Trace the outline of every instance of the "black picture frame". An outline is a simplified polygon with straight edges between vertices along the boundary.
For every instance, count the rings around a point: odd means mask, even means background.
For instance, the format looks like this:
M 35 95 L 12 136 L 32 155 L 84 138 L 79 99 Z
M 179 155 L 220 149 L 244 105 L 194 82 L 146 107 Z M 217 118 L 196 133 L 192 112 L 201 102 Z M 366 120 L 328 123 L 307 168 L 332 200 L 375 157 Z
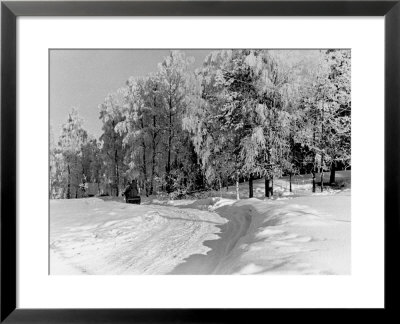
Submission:
M 357 313 L 358 320 L 366 318 L 374 320 L 384 321 L 384 317 L 396 311 L 399 282 L 398 267 L 394 264 L 399 255 L 400 209 L 400 175 L 399 171 L 400 159 L 400 0 L 395 1 L 137 1 L 121 2 L 103 1 L 99 2 L 27 1 L 2 1 L 1 6 L 1 318 L 1 322 L 10 323 L 91 323 L 95 322 L 108 323 L 112 322 L 121 323 L 165 323 L 234 322 L 246 320 L 250 322 L 258 322 L 258 318 L 267 321 L 271 316 L 286 310 L 256 309 L 26 309 L 16 308 L 17 293 L 16 270 L 16 243 L 17 235 L 16 220 L 17 204 L 16 145 L 17 141 L 16 78 L 16 48 L 17 40 L 16 19 L 20 16 L 385 16 L 385 192 L 385 309 L 367 310 L 323 310 L 329 314 L 320 314 L 322 310 L 292 310 L 296 317 L 312 320 L 334 318 L 343 321 L 343 313 Z

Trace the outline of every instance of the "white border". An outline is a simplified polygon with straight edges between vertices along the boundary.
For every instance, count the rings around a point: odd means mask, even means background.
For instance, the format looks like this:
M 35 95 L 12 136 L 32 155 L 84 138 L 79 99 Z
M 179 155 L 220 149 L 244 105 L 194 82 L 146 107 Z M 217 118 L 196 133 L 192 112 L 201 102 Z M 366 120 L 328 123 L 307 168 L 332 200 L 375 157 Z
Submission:
M 383 119 L 384 87 L 384 22 L 383 18 L 222 18 L 24 18 L 18 17 L 18 190 L 18 307 L 27 308 L 75 308 L 92 307 L 96 308 L 211 307 L 241 308 L 298 307 L 383 307 L 383 219 L 383 171 L 384 123 Z M 48 204 L 47 200 L 48 88 L 48 48 L 106 48 L 352 48 L 352 276 L 126 276 L 47 276 Z M 372 197 L 370 190 L 372 180 L 376 189 Z

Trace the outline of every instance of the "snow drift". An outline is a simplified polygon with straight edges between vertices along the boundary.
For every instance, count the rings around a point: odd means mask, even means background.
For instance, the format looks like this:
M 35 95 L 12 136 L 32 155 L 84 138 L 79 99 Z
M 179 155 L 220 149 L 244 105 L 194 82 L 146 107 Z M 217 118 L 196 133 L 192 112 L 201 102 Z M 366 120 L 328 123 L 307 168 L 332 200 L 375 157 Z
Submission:
M 350 191 L 335 194 L 301 197 L 290 199 L 265 201 L 254 198 L 237 201 L 228 199 L 212 198 L 193 201 L 154 202 L 150 204 L 137 206 L 114 201 L 104 201 L 98 198 L 56 201 L 51 201 L 51 234 L 50 238 L 51 258 L 51 274 L 213 274 L 350 274 Z

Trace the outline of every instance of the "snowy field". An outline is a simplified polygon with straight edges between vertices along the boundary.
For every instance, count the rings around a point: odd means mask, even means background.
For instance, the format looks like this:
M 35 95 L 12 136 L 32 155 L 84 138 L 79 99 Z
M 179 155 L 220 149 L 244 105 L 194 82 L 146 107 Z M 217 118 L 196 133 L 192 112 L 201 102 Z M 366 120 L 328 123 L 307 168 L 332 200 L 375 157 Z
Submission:
M 260 274 L 350 274 L 351 229 L 350 208 L 351 192 L 349 188 L 312 194 L 307 189 L 307 194 L 289 193 L 284 187 L 274 199 L 266 200 L 258 198 L 236 200 L 218 197 L 195 200 L 179 200 L 171 201 L 149 200 L 140 205 L 126 204 L 118 199 L 105 199 L 95 198 L 60 200 L 50 200 L 50 274 Z M 263 181 L 255 181 L 255 197 L 260 187 Z M 246 183 L 241 188 L 241 197 L 245 197 Z M 280 180 L 285 187 L 285 181 Z
M 220 197 L 191 200 L 167 200 L 145 199 L 142 205 L 125 204 L 120 198 L 93 198 L 50 201 L 50 274 L 350 274 L 350 204 L 351 192 L 349 186 L 350 172 L 338 172 L 338 178 L 347 180 L 346 189 L 328 189 L 321 192 L 311 193 L 308 179 L 295 178 L 293 182 L 293 192 L 289 193 L 287 179 L 283 178 L 275 181 L 275 199 L 263 200 L 263 180 L 254 181 L 255 198 L 237 200 L 225 198 L 235 196 L 235 187 L 230 187 L 228 191 L 216 192 Z M 243 199 L 248 193 L 248 183 L 242 183 L 239 191 Z

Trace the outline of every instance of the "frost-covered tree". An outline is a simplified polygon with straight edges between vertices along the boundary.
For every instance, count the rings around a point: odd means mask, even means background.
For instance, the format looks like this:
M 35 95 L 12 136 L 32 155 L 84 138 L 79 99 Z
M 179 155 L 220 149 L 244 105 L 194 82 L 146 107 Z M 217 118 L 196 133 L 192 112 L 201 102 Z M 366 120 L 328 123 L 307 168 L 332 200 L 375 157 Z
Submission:
M 235 158 L 239 158 L 239 151 L 235 141 L 235 135 L 232 128 L 224 126 L 224 107 L 227 103 L 227 97 L 228 95 L 222 68 L 231 59 L 231 51 L 219 51 L 214 52 L 207 56 L 202 69 L 197 72 L 196 83 L 196 89 L 187 110 L 183 121 L 185 129 L 191 131 L 194 148 L 197 154 L 209 186 L 217 183 L 220 189 L 224 181 L 228 182 L 229 178 L 237 179 L 239 170 L 236 164 Z
M 154 77 L 146 77 L 144 78 L 130 78 L 127 82 L 126 87 L 120 90 L 123 95 L 123 103 L 122 112 L 124 119 L 118 124 L 116 128 L 123 137 L 123 144 L 126 149 L 126 153 L 125 162 L 128 166 L 127 174 L 129 178 L 138 180 L 147 196 L 152 194 L 154 189 L 154 181 L 159 158 L 161 151 L 160 146 L 162 131 L 161 125 L 165 123 L 160 107 L 160 99 L 157 91 L 158 87 L 157 82 L 154 82 Z
M 315 174 L 320 171 L 322 188 L 324 166 L 331 169 L 330 183 L 335 183 L 335 169 L 350 166 L 350 116 L 351 110 L 350 87 L 350 51 L 340 50 L 302 51 L 264 50 L 221 50 L 210 53 L 196 72 L 192 70 L 192 60 L 179 51 L 171 51 L 158 66 L 157 71 L 142 77 L 130 78 L 124 87 L 109 95 L 99 107 L 103 133 L 98 141 L 81 132 L 79 136 L 74 135 L 82 125 L 76 112 L 71 113 L 57 145 L 51 136 L 50 151 L 50 197 L 58 196 L 57 192 L 64 192 L 67 197 L 77 197 L 77 188 L 81 182 L 96 182 L 111 186 L 113 195 L 119 195 L 121 187 L 130 179 L 137 179 L 145 194 L 150 195 L 156 192 L 165 191 L 175 196 L 204 189 L 218 189 L 236 182 L 236 195 L 239 200 L 239 182 L 247 179 L 249 183 L 249 196 L 253 197 L 253 179 L 265 178 L 265 197 L 273 195 L 273 178 L 288 174 L 291 189 L 291 175 L 301 172 L 313 172 L 313 187 L 315 192 Z
M 74 198 L 78 198 L 80 186 L 83 178 L 82 155 L 82 146 L 87 142 L 87 133 L 83 126 L 83 121 L 79 116 L 78 110 L 73 108 L 68 117 L 67 122 L 63 124 L 58 146 L 63 159 L 63 181 L 66 186 L 65 195 L 66 199 Z
M 156 178 L 160 178 L 161 170 L 163 150 L 162 149 L 163 125 L 166 123 L 165 114 L 162 113 L 162 99 L 160 95 L 158 80 L 154 74 L 150 74 L 146 79 L 143 88 L 144 105 L 146 106 L 147 118 L 146 129 L 149 152 L 150 156 L 148 158 L 150 166 L 149 174 L 150 180 L 149 178 L 148 194 L 152 195 L 155 189 L 155 182 Z
M 303 136 L 303 120 L 304 112 L 302 109 L 302 103 L 303 97 L 308 95 L 310 89 L 316 81 L 316 72 L 321 55 L 321 51 L 309 50 L 278 50 L 270 52 L 276 62 L 277 70 L 275 74 L 274 82 L 282 100 L 283 114 L 283 124 L 282 133 L 284 137 L 280 144 L 281 152 L 279 159 L 280 171 L 289 175 L 289 180 L 290 192 L 292 187 L 291 179 L 293 174 L 305 169 L 308 164 L 309 157 L 307 156 L 308 150 L 305 146 L 308 142 Z M 306 136 L 310 136 L 308 132 Z
M 329 166 L 331 170 L 330 182 L 334 183 L 336 165 L 339 161 L 343 165 L 350 165 L 351 113 L 350 80 L 350 50 L 329 50 L 323 53 L 319 68 L 316 82 L 310 87 L 309 94 L 304 97 L 303 103 L 306 113 L 304 116 L 304 125 L 308 124 L 308 127 L 304 127 L 304 137 L 314 154 L 314 163 L 320 172 L 320 178 L 321 190 L 323 190 L 324 176 L 324 171 L 325 167 Z
M 122 145 L 126 148 L 125 155 L 125 162 L 128 167 L 127 173 L 130 178 L 138 180 L 143 184 L 146 193 L 147 193 L 148 163 L 147 158 L 149 146 L 148 139 L 148 127 L 149 109 L 146 104 L 145 91 L 146 80 L 142 78 L 135 79 L 131 77 L 127 82 L 126 88 L 120 89 L 123 97 L 123 105 L 121 105 L 121 112 L 124 117 L 117 125 L 116 129 L 123 138 Z
M 262 151 L 265 150 L 266 141 L 263 132 L 262 120 L 258 109 L 266 75 L 265 70 L 265 60 L 267 60 L 268 53 L 263 51 L 241 50 L 234 50 L 230 59 L 224 64 L 223 69 L 224 84 L 227 92 L 226 101 L 223 107 L 223 117 L 221 121 L 225 129 L 229 129 L 232 133 L 234 146 L 233 155 L 235 158 L 237 182 L 237 199 L 238 197 L 238 184 L 240 176 L 249 178 L 249 192 L 251 197 L 253 192 L 252 181 L 254 174 L 262 175 L 265 171 L 262 164 Z
M 194 59 L 186 57 L 184 53 L 177 51 L 171 51 L 169 55 L 158 66 L 158 71 L 156 75 L 157 91 L 160 107 L 159 112 L 166 124 L 160 125 L 163 135 L 165 151 L 165 187 L 167 192 L 171 192 L 175 189 L 184 186 L 185 177 L 179 177 L 180 173 L 186 173 L 188 176 L 190 172 L 185 164 L 194 151 L 190 152 L 190 146 L 185 145 L 189 140 L 189 135 L 182 127 L 182 119 L 185 113 L 190 99 L 193 79 L 192 73 L 189 69 Z
M 186 124 L 194 135 L 193 140 L 196 150 L 199 155 L 208 180 L 213 182 L 216 178 L 221 184 L 223 177 L 234 179 L 236 183 L 237 193 L 237 199 L 239 199 L 239 179 L 245 177 L 249 179 L 250 186 L 249 191 L 252 197 L 252 180 L 254 175 L 269 177 L 272 173 L 272 157 L 266 158 L 267 154 L 272 155 L 277 136 L 273 139 L 272 123 L 276 131 L 277 118 L 272 120 L 270 111 L 276 107 L 267 107 L 267 101 L 272 102 L 277 93 L 276 91 L 269 91 L 268 85 L 270 84 L 268 68 L 270 68 L 273 60 L 267 51 L 237 50 L 225 50 L 211 53 L 206 59 L 202 69 L 197 72 L 202 88 L 201 101 L 194 105 Z
M 101 174 L 103 166 L 103 162 L 101 154 L 100 145 L 96 139 L 92 136 L 88 136 L 87 142 L 82 145 L 82 165 L 84 177 L 85 182 L 96 183 L 100 183 L 102 175 Z
M 125 117 L 122 112 L 122 107 L 123 103 L 121 93 L 110 93 L 105 99 L 103 103 L 99 105 L 100 114 L 100 118 L 103 124 L 102 128 L 103 132 L 100 138 L 101 144 L 102 142 L 101 150 L 104 162 L 103 167 L 104 172 L 103 175 L 105 178 L 107 183 L 111 185 L 113 195 L 119 196 L 121 187 L 125 185 L 124 174 L 127 168 L 124 163 L 125 153 L 125 149 L 123 145 L 123 141 L 124 135 L 116 129 L 116 126 L 125 119 Z
M 330 183 L 335 183 L 335 172 L 337 163 L 341 163 L 345 167 L 351 165 L 351 54 L 350 50 L 328 50 L 327 53 L 330 69 L 328 77 L 333 86 L 329 95 L 330 107 L 330 116 L 325 125 L 325 141 L 327 148 L 326 160 L 330 167 Z
M 57 198 L 58 197 L 61 186 L 62 179 L 60 177 L 61 167 L 60 165 L 62 161 L 59 155 L 59 148 L 55 138 L 52 125 L 50 125 L 49 130 L 49 199 Z
M 302 98 L 310 83 L 315 63 L 318 53 L 314 55 L 294 53 L 285 51 L 247 50 L 215 51 L 207 57 L 202 68 L 198 73 L 202 87 L 201 101 L 190 111 L 189 128 L 194 135 L 193 139 L 197 152 L 202 159 L 202 164 L 208 178 L 212 180 L 224 172 L 237 180 L 237 189 L 240 177 L 249 178 L 249 192 L 252 197 L 252 180 L 254 176 L 265 178 L 265 193 L 267 197 L 273 192 L 271 185 L 274 176 L 280 176 L 285 172 L 291 175 L 303 162 L 301 158 L 303 138 L 297 135 L 297 128 L 301 127 L 301 115 L 298 111 Z

